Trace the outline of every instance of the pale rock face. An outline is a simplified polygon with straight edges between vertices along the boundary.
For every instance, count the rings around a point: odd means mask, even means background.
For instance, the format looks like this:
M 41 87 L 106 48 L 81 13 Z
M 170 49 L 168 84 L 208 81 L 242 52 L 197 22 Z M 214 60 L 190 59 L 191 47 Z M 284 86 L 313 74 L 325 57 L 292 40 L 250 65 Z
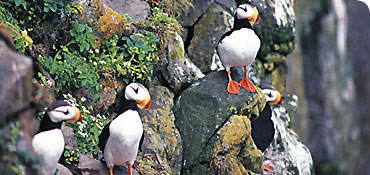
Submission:
M 313 161 L 309 150 L 301 141 L 297 134 L 287 127 L 289 120 L 290 120 L 287 111 L 284 107 L 279 107 L 273 109 L 271 118 L 274 124 L 275 130 L 275 134 L 274 139 L 270 146 L 263 152 L 263 156 L 264 164 L 269 165 L 275 172 L 279 172 L 279 174 L 293 175 L 294 174 L 305 175 L 309 175 L 313 173 Z M 269 174 L 270 172 L 265 171 L 264 174 Z

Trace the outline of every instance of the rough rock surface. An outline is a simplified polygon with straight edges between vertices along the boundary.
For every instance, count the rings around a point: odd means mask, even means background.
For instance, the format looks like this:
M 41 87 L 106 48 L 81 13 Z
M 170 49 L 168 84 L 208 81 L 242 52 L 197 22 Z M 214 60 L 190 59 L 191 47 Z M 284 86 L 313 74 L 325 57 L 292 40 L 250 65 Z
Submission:
M 0 148 L 1 152 L 0 163 L 0 174 L 28 173 L 35 172 L 35 171 L 31 165 L 35 163 L 35 157 L 32 153 L 32 148 L 31 144 L 33 136 L 37 131 L 38 127 L 38 124 L 34 109 L 31 108 L 30 104 L 32 100 L 32 63 L 31 59 L 22 55 L 17 53 L 14 49 L 11 37 L 12 32 L 0 27 L 0 33 L 1 35 L 0 42 L 0 100 L 2 104 L 0 107 Z
M 223 34 L 231 28 L 231 24 L 232 16 L 223 9 L 222 6 L 214 3 L 212 3 L 205 13 L 201 17 L 194 27 L 193 32 L 193 36 L 191 39 L 187 48 L 187 52 L 190 59 L 193 63 L 199 67 L 202 72 L 210 72 L 212 63 L 212 58 L 215 52 L 215 49 L 217 45 L 219 40 Z M 192 35 L 189 33 L 188 31 L 188 35 Z M 189 38 L 191 36 L 186 36 Z
M 175 119 L 174 114 L 172 110 L 173 106 L 173 101 L 174 95 L 166 87 L 160 86 L 155 86 L 150 88 L 150 92 L 152 100 L 151 107 L 149 110 L 141 110 L 140 113 L 143 122 L 144 130 L 144 140 L 141 149 L 144 153 L 153 153 L 158 154 L 162 164 L 169 174 L 179 174 L 181 167 L 182 146 L 181 145 L 181 136 L 174 123 Z
M 224 157 L 230 156 L 242 164 L 244 169 L 259 173 L 262 172 L 262 164 L 261 153 L 252 149 L 242 149 L 255 147 L 253 142 L 243 139 L 248 138 L 248 130 L 250 133 L 250 125 L 244 123 L 249 123 L 249 119 L 251 113 L 258 113 L 265 106 L 265 100 L 260 92 L 251 93 L 242 88 L 238 95 L 227 94 L 227 76 L 225 71 L 219 71 L 207 74 L 204 78 L 199 80 L 181 94 L 175 106 L 176 125 L 179 129 L 183 142 L 183 169 L 182 173 L 186 174 L 191 173 L 196 174 L 203 173 L 209 170 L 211 159 L 217 157 L 221 147 L 225 147 Z M 239 71 L 232 71 L 233 78 L 238 82 L 243 76 L 243 74 L 238 74 Z M 229 130 L 239 134 L 235 135 L 227 135 Z M 235 150 L 235 152 L 229 152 L 226 150 Z M 240 139 L 244 140 L 246 142 L 240 142 Z M 247 132 L 237 132 L 243 130 Z M 237 145 L 239 147 L 232 147 Z M 248 120 L 247 122 L 242 120 Z
M 78 166 L 78 171 L 83 175 L 96 175 L 109 174 L 109 170 L 104 162 L 100 160 L 96 160 L 91 157 L 87 155 L 81 155 Z M 122 165 L 123 166 L 115 166 L 113 170 L 113 173 L 116 174 L 128 174 L 128 169 L 127 167 Z M 133 175 L 139 175 L 135 169 L 132 170 Z
M 57 172 L 56 175 L 73 175 L 73 173 L 67 168 L 61 164 L 58 163 L 57 167 L 55 168 L 57 168 Z
M 182 15 L 179 19 L 180 23 L 184 26 L 192 26 L 201 18 L 204 13 L 204 12 L 208 10 L 212 4 L 216 4 L 220 5 L 228 11 L 231 11 L 236 8 L 236 6 L 235 1 L 231 0 L 206 0 L 193 0 L 193 7 L 190 8 L 188 12 Z
M 309 175 L 314 173 L 313 161 L 309 149 L 301 141 L 297 134 L 287 127 L 289 122 L 290 122 L 290 118 L 287 109 L 283 106 L 278 107 L 272 107 L 272 116 L 271 118 L 274 124 L 275 130 L 275 134 L 274 139 L 270 146 L 263 152 L 263 158 L 264 164 L 268 165 L 276 172 L 280 174 L 291 175 L 297 174 L 304 175 Z M 269 172 L 265 171 L 264 174 L 272 174 Z
M 192 63 L 185 53 L 184 47 L 184 43 L 182 39 L 178 34 L 169 42 L 168 49 L 169 58 L 167 67 L 162 70 L 162 73 L 170 89 L 176 93 L 180 93 L 184 88 L 188 86 L 196 80 L 200 78 L 204 77 L 204 75 L 197 66 Z
M 133 22 L 138 21 L 143 21 L 148 17 L 150 10 L 150 8 L 148 4 L 143 0 L 124 0 L 126 1 L 118 0 L 102 0 L 105 5 L 109 7 L 113 10 L 120 14 L 126 14 L 131 17 Z
M 10 49 L 3 41 L 0 41 L 0 83 L 0 101 L 5 102 L 10 102 L 0 105 L 0 116 L 4 117 L 5 116 L 15 112 L 22 109 L 22 107 L 28 106 L 29 101 L 31 100 L 32 90 L 32 63 L 31 59 L 16 53 L 15 51 Z

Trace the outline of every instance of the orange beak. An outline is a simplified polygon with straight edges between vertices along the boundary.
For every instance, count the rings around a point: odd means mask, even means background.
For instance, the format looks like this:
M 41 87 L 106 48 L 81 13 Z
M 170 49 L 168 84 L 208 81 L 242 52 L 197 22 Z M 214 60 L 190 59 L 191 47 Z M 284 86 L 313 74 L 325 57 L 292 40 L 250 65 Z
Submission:
M 151 105 L 151 98 L 148 103 L 145 105 L 144 109 L 150 109 Z
M 68 122 L 72 122 L 73 123 L 79 121 L 81 122 L 82 120 L 82 116 L 80 110 L 76 107 L 74 107 L 75 112 L 75 116 L 72 118 L 68 120 Z
M 252 24 L 257 24 L 255 23 L 259 24 L 259 15 L 258 11 L 256 7 L 253 8 L 254 12 L 253 15 L 250 17 L 248 17 L 249 23 Z
M 140 101 L 141 100 L 135 100 L 138 102 L 137 106 L 141 109 L 149 109 L 151 105 L 151 98 L 149 94 L 149 92 L 144 99 Z

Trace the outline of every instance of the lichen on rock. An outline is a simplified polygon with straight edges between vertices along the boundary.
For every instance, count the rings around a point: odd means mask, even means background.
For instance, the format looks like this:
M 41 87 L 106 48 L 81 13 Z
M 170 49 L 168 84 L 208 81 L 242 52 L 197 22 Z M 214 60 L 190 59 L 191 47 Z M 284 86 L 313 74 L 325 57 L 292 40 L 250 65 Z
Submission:
M 242 88 L 238 95 L 234 95 L 227 93 L 227 76 L 225 71 L 208 73 L 205 77 L 199 80 L 181 94 L 175 106 L 176 125 L 179 129 L 183 142 L 183 169 L 182 173 L 186 174 L 193 173 L 197 174 L 206 172 L 210 167 L 204 164 L 206 162 L 210 163 L 213 158 L 223 153 L 225 157 L 229 156 L 235 158 L 247 170 L 255 172 L 262 172 L 261 166 L 262 164 L 261 153 L 255 147 L 253 142 L 250 137 L 250 126 L 249 117 L 253 111 L 260 111 L 264 106 L 265 100 L 259 92 L 251 93 Z M 238 82 L 244 75 L 241 71 L 233 71 L 232 76 Z
M 95 37 L 96 42 L 94 46 L 95 48 L 99 48 L 102 42 L 116 34 L 116 35 L 121 36 L 125 31 L 129 30 L 129 25 L 128 27 L 127 22 L 118 13 L 114 11 L 110 8 L 106 6 L 103 6 L 102 0 L 89 0 L 82 4 L 83 5 L 82 12 L 78 15 L 79 19 L 82 23 L 88 24 L 92 27 L 93 31 L 94 39 Z
M 173 104 L 173 99 L 174 95 L 165 87 L 161 86 L 155 86 L 150 89 L 150 93 L 152 98 L 152 102 L 151 109 L 147 111 L 140 111 L 141 116 L 144 127 L 144 142 L 141 149 L 145 152 L 154 152 L 158 154 L 163 163 L 167 161 L 168 167 L 164 169 L 168 169 L 167 172 L 171 171 L 175 174 L 178 174 L 180 172 L 181 164 L 181 154 L 182 150 L 181 141 L 181 136 L 174 123 L 175 118 L 172 110 Z

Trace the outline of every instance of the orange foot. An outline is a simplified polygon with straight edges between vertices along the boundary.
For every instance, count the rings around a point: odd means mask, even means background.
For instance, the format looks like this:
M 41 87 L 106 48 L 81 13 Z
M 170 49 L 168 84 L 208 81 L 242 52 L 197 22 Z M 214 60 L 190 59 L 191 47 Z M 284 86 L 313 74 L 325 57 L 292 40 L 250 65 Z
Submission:
M 252 92 L 256 92 L 256 89 L 252 82 L 250 82 L 245 76 L 245 78 L 241 80 L 240 85 L 241 86 L 247 90 L 248 91 Z
M 240 85 L 236 82 L 232 80 L 231 76 L 231 72 L 229 69 L 227 72 L 229 80 L 228 87 L 227 89 L 230 94 L 236 94 L 238 93 L 240 89 Z
M 236 94 L 238 93 L 240 89 L 240 85 L 236 82 L 232 80 L 230 82 L 229 80 L 228 87 L 228 92 L 231 94 Z
M 264 165 L 264 169 L 272 173 L 276 172 L 268 165 Z
M 110 174 L 111 175 L 113 175 L 113 168 L 109 168 Z

